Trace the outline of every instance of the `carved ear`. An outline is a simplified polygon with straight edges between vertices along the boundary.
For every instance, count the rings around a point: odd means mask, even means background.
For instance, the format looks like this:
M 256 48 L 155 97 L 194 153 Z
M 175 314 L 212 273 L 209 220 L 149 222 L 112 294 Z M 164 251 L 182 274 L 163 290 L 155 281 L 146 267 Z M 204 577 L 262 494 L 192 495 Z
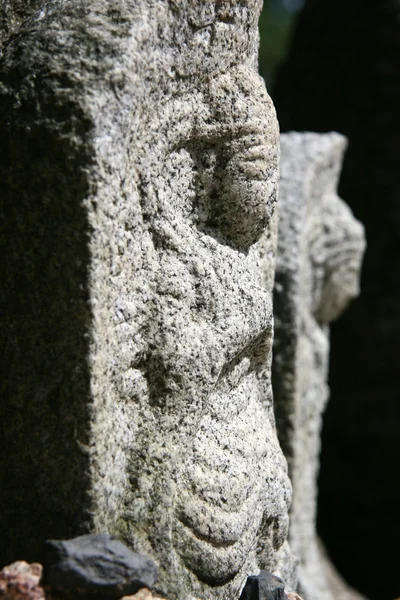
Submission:
M 240 250 L 245 250 L 258 241 L 265 230 L 274 210 L 277 196 L 276 183 L 276 178 L 272 176 L 263 180 L 253 179 L 240 172 L 239 166 L 228 165 L 218 182 L 214 196 L 212 200 L 210 226 L 220 231 L 230 244 Z
M 212 79 L 204 98 L 208 105 L 212 124 L 205 127 L 203 131 L 210 141 L 218 139 L 217 160 L 208 226 L 220 233 L 227 243 L 241 250 L 245 250 L 259 239 L 266 227 L 274 211 L 277 195 L 279 151 L 277 147 L 278 127 L 275 112 L 270 99 L 260 78 L 246 68 L 239 68 L 217 79 Z

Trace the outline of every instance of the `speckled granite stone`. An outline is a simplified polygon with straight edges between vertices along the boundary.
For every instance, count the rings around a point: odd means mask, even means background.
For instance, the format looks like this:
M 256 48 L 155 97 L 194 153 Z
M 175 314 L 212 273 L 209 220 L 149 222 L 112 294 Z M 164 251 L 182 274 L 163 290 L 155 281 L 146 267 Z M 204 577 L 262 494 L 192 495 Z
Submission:
M 237 598 L 247 576 L 263 568 L 273 571 L 286 536 L 290 487 L 275 430 L 270 379 L 272 335 L 272 296 L 262 284 L 257 241 L 265 234 L 273 242 L 279 147 L 276 114 L 257 71 L 259 0 L 236 1 L 154 0 L 62 0 L 41 4 L 6 41 L 0 65 L 1 195 L 8 222 L 0 233 L 6 261 L 1 300 L 6 308 L 1 355 L 6 392 L 1 399 L 6 429 L 0 467 L 8 492 L 0 499 L 0 524 L 4 553 L 37 553 L 41 538 L 69 538 L 80 533 L 108 531 L 157 562 L 160 572 L 158 593 L 177 600 Z

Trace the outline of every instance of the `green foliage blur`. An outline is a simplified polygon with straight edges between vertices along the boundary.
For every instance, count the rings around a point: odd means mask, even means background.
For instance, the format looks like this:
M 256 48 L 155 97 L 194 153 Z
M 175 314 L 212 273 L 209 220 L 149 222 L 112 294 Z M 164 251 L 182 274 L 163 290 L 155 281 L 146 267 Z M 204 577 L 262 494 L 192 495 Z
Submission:
M 260 35 L 259 73 L 265 80 L 269 94 L 272 91 L 277 68 L 284 58 L 288 48 L 295 20 L 295 11 L 286 9 L 284 3 L 274 0 L 264 0 L 264 4 L 259 23 Z

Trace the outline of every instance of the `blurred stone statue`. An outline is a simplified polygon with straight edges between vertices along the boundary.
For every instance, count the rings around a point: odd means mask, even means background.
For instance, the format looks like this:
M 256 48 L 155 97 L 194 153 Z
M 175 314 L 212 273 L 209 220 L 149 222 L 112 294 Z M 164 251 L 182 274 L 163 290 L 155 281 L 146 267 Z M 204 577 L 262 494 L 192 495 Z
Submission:
M 299 561 L 299 592 L 307 600 L 348 600 L 360 597 L 346 586 L 327 559 L 316 532 L 317 488 L 322 417 L 328 399 L 329 323 L 341 315 L 352 298 L 358 296 L 360 268 L 365 247 L 363 227 L 354 217 L 348 207 L 337 195 L 336 189 L 346 142 L 344 136 L 337 134 L 292 133 L 281 135 L 281 167 L 278 245 L 274 300 L 275 330 L 273 381 L 278 433 L 281 444 L 288 461 L 289 473 L 293 487 L 293 499 L 290 512 L 289 542 Z

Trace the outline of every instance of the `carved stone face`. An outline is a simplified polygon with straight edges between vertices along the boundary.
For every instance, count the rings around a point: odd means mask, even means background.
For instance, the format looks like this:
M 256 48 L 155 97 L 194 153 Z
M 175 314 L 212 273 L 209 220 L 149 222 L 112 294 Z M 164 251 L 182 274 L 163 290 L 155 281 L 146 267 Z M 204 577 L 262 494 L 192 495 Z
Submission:
M 236 598 L 247 576 L 261 564 L 273 569 L 276 551 L 285 537 L 289 488 L 285 466 L 275 435 L 270 382 L 272 315 L 270 294 L 262 287 L 257 244 L 273 212 L 278 169 L 278 130 L 274 109 L 256 72 L 260 0 L 75 0 L 51 2 L 37 0 L 28 3 L 38 8 L 3 48 L 1 70 L 2 129 L 11 158 L 2 155 L 2 180 L 13 217 L 9 253 L 13 273 L 6 286 L 11 299 L 15 283 L 29 318 L 20 320 L 17 353 L 6 352 L 18 366 L 17 393 L 9 393 L 15 416 L 23 406 L 30 407 L 23 419 L 14 418 L 17 435 L 9 434 L 23 486 L 31 460 L 35 461 L 35 488 L 44 501 L 41 518 L 46 525 L 54 471 L 62 472 L 51 524 L 64 536 L 84 531 L 109 531 L 156 560 L 160 568 L 160 590 L 167 598 Z M 30 437 L 35 449 L 20 456 L 20 440 Z M 24 16 L 19 9 L 10 11 L 10 29 Z M 7 340 L 15 335 L 14 313 L 9 320 Z M 7 511 L 19 494 L 18 485 L 6 502 Z M 59 440 L 58 416 L 68 435 Z M 29 283 L 44 270 L 43 285 Z M 14 522 L 29 513 L 18 508 Z M 26 346 L 26 331 L 34 332 Z M 28 499 L 35 496 L 27 484 Z
M 261 285 L 257 242 L 267 225 L 274 206 L 278 168 L 277 122 L 272 105 L 258 76 L 248 69 L 240 68 L 210 80 L 201 90 L 173 99 L 158 107 L 156 137 L 167 143 L 150 146 L 153 157 L 145 156 L 142 164 L 152 163 L 151 178 L 141 169 L 137 186 L 141 189 L 147 262 L 142 269 L 147 294 L 140 299 L 138 338 L 144 342 L 130 366 L 136 371 L 136 391 L 130 388 L 131 399 L 138 404 L 138 431 L 132 456 L 132 485 L 127 502 L 136 512 L 131 524 L 126 522 L 128 540 L 137 547 L 156 556 L 164 577 L 186 579 L 193 593 L 203 594 L 205 585 L 214 586 L 213 594 L 226 594 L 226 584 L 236 594 L 248 574 L 257 570 L 257 546 L 263 557 L 263 567 L 275 568 L 276 552 L 285 540 L 290 492 L 285 463 L 276 438 L 270 380 L 272 333 L 272 305 L 270 295 Z M 142 537 L 136 523 L 143 523 Z
M 160 593 L 172 599 L 237 597 L 248 574 L 257 572 L 259 559 L 264 568 L 274 569 L 277 551 L 286 537 L 290 486 L 275 431 L 270 380 L 272 332 L 272 306 L 270 294 L 262 287 L 257 242 L 268 224 L 276 201 L 279 147 L 277 122 L 273 106 L 255 70 L 259 0 L 199 3 L 191 0 L 165 2 L 143 1 L 136 10 L 135 37 L 117 55 L 128 61 L 131 52 L 136 63 L 112 74 L 118 94 L 103 104 L 105 117 L 113 101 L 117 105 L 108 122 L 99 118 L 98 152 L 103 160 L 96 199 L 100 210 L 93 211 L 92 222 L 95 232 L 92 253 L 96 258 L 93 279 L 101 301 L 95 305 L 96 334 L 93 353 L 99 392 L 95 400 L 101 407 L 96 425 L 100 437 L 96 486 L 99 491 L 97 529 L 113 531 L 136 549 L 154 558 L 160 569 Z M 121 133 L 113 131 L 116 111 L 121 117 Z

